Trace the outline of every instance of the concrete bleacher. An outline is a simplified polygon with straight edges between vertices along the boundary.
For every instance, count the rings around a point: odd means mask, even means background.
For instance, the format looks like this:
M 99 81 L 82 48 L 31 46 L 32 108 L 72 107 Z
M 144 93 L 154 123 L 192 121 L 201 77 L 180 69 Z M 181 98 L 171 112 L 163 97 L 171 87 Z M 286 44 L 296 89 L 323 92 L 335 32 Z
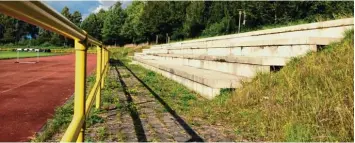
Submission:
M 152 46 L 150 49 L 145 49 L 140 53 L 135 53 L 134 58 L 134 62 L 159 73 L 180 83 L 195 91 L 206 98 L 211 99 L 219 94 L 220 89 L 225 88 L 236 88 L 240 87 L 242 81 L 248 81 L 259 72 L 266 73 L 279 70 L 293 57 L 301 56 L 311 51 L 317 51 L 321 49 L 326 45 L 339 40 L 343 37 L 344 31 L 353 28 L 353 18 L 344 19 L 315 23 L 265 30 L 207 38 Z

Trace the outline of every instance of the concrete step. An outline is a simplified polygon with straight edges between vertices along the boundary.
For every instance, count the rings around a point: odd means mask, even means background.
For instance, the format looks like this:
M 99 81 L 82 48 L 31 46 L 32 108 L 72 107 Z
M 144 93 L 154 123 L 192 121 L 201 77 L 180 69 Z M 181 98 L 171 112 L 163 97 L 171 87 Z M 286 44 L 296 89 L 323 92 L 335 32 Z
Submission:
M 135 51 L 134 56 L 139 56 L 146 55 L 144 53 L 140 53 L 136 52 Z
M 243 76 L 253 78 L 258 72 L 265 73 L 269 73 L 270 71 L 277 70 L 282 66 L 286 64 L 286 62 L 290 60 L 289 58 L 264 57 L 242 57 L 230 56 L 226 57 L 216 56 L 204 56 L 194 57 L 197 55 L 171 55 L 167 54 L 161 55 L 160 56 L 150 55 L 140 56 L 141 59 L 161 61 L 162 62 L 166 62 L 170 64 L 182 65 L 187 66 L 203 69 L 211 70 L 239 76 Z
M 219 62 L 236 63 L 240 63 L 256 65 L 260 65 L 279 66 L 283 66 L 292 58 L 282 57 L 265 57 L 245 56 L 231 56 L 233 55 L 227 56 L 223 56 L 203 55 L 192 55 L 186 54 L 188 55 L 180 54 L 149 54 L 147 55 L 140 55 L 142 58 L 147 57 L 148 59 L 152 59 L 159 60 L 160 57 L 162 59 L 160 60 L 165 60 L 173 58 L 178 58 L 177 62 L 178 62 L 184 59 L 189 60 L 194 60 L 213 61 Z M 181 64 L 183 63 L 182 61 Z
M 345 31 L 354 28 L 354 18 L 343 19 L 314 23 L 264 30 L 206 38 L 152 46 L 150 49 L 145 49 L 140 53 L 134 55 L 134 62 L 159 73 L 182 84 L 199 93 L 206 98 L 210 99 L 219 94 L 221 88 L 235 88 L 241 86 L 241 81 L 248 81 L 258 72 L 269 72 L 274 70 L 278 70 L 288 62 L 293 57 L 301 56 L 311 51 L 317 51 L 332 42 L 338 41 L 342 38 Z
M 339 41 L 343 38 L 322 37 L 312 37 L 308 36 L 296 37 L 289 37 L 283 38 L 281 37 L 267 38 L 263 36 L 257 36 L 259 37 L 254 37 L 246 39 L 232 39 L 220 41 L 215 41 L 212 43 L 197 43 L 193 45 L 187 45 L 187 44 L 177 47 L 166 47 L 158 49 L 150 49 L 153 50 L 170 50 L 191 49 L 195 49 L 214 48 L 218 48 L 239 47 L 249 47 L 270 46 L 278 46 L 299 45 L 327 45 L 331 43 L 332 42 Z
M 193 47 L 191 46 L 176 48 L 149 49 L 142 50 L 144 54 L 184 54 L 203 55 L 226 56 L 230 55 L 239 56 L 261 56 L 284 57 L 293 57 L 306 54 L 309 51 L 317 51 L 317 47 L 318 47 L 330 44 L 332 42 L 338 41 L 341 39 L 339 38 L 311 37 L 300 37 L 296 38 L 295 37 L 280 39 L 281 38 L 273 39 L 268 39 L 264 40 L 258 39 L 251 40 L 238 42 L 232 41 L 220 43 L 219 42 L 214 45 L 205 45 L 201 44 L 198 46 Z
M 179 83 L 184 85 L 200 94 L 207 99 L 211 99 L 220 93 L 220 89 L 225 88 L 237 88 L 241 86 L 241 81 L 249 81 L 250 78 L 228 74 L 220 72 L 192 67 L 181 65 L 173 64 L 165 61 L 147 60 L 141 59 L 137 57 L 134 57 L 134 62 L 141 65 L 146 68 L 162 74 L 162 75 L 174 80 Z
M 222 56 L 241 56 L 258 57 L 256 56 L 265 57 L 294 57 L 306 54 L 310 51 L 317 51 L 317 45 L 300 45 L 294 44 L 296 45 L 289 45 L 269 46 L 265 46 L 243 47 L 230 47 L 218 48 L 214 47 L 206 48 L 199 48 L 177 49 L 167 49 L 143 50 L 143 53 L 147 55 L 148 54 L 178 54 L 195 55 L 199 55 Z
M 151 47 L 151 49 L 170 48 L 174 48 L 184 46 L 191 46 L 205 44 L 207 45 L 219 42 L 219 43 L 223 43 L 227 41 L 242 40 L 248 40 L 257 38 L 262 37 L 261 39 L 269 39 L 281 37 L 301 37 L 306 36 L 321 37 L 338 38 L 342 38 L 344 31 L 353 28 L 354 24 L 354 18 L 344 18 L 346 19 L 341 19 L 321 22 L 306 24 L 277 28 L 249 32 L 237 34 L 233 34 L 206 38 L 178 42 L 167 44 L 155 45 Z

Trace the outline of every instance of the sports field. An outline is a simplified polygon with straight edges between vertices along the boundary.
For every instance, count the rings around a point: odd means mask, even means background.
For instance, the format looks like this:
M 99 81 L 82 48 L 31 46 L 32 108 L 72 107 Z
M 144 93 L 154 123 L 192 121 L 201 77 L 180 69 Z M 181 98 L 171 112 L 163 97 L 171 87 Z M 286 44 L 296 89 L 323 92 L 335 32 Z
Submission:
M 0 142 L 7 141 L 27 141 L 36 134 L 35 132 L 39 131 L 49 118 L 52 117 L 55 108 L 63 104 L 74 92 L 74 73 L 75 57 L 73 53 L 68 55 L 45 57 L 41 57 L 40 62 L 33 64 L 29 64 L 15 63 L 16 59 L 0 60 L 0 111 Z M 96 60 L 96 54 L 88 54 L 87 63 L 87 74 L 89 74 L 95 70 Z M 37 58 L 25 58 L 26 61 L 32 61 Z
M 17 52 L 7 51 L 0 51 L 0 59 L 8 59 L 17 58 Z M 37 52 L 20 52 L 19 55 L 20 58 L 35 57 L 37 57 Z M 58 53 L 47 53 L 41 52 L 40 51 L 39 56 L 48 56 L 61 55 Z

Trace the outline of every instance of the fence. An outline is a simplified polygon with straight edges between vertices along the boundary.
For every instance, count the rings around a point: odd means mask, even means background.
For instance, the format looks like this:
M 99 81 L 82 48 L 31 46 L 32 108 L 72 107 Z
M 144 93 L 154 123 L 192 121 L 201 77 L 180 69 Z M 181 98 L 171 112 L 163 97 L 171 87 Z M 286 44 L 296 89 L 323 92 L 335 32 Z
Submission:
M 75 85 L 74 108 L 74 116 L 61 141 L 64 142 L 71 142 L 75 141 L 80 142 L 84 142 L 85 119 L 91 108 L 94 100 L 96 100 L 96 108 L 100 108 L 101 89 L 104 85 L 104 78 L 109 66 L 109 55 L 110 53 L 107 48 L 103 47 L 102 43 L 89 35 L 66 18 L 48 6 L 38 1 L 2 1 L 0 4 L 0 13 L 8 15 L 32 24 L 57 33 L 69 38 L 74 39 L 75 43 Z M 86 89 L 86 67 L 87 49 L 90 44 L 96 46 L 97 54 L 96 80 L 94 85 L 85 101 Z

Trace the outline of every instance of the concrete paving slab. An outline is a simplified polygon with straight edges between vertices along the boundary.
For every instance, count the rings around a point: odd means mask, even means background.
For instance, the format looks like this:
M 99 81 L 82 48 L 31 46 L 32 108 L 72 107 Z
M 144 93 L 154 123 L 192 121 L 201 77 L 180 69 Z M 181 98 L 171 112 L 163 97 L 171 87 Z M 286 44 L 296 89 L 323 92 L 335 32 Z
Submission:
M 240 82 L 244 80 L 245 81 L 249 80 L 249 78 L 240 76 L 237 76 L 220 72 L 192 67 L 188 66 L 172 64 L 167 62 L 152 60 L 147 60 L 136 58 L 134 58 L 134 60 L 154 67 L 182 77 L 207 86 L 214 88 L 235 88 L 240 86 Z

